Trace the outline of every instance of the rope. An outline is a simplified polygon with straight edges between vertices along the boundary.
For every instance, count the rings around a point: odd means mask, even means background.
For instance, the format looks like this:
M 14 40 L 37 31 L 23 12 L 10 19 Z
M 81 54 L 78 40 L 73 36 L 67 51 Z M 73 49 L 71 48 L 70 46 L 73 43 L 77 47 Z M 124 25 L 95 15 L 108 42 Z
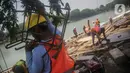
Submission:
M 3 54 L 1 49 L 0 47 L 0 51 L 5 64 L 5 65 L 8 70 L 8 67 Z

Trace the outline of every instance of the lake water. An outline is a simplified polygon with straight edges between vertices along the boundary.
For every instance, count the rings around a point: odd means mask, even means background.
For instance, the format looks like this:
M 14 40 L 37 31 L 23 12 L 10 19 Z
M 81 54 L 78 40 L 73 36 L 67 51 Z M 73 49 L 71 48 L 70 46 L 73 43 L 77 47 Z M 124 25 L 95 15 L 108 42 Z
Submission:
M 113 17 L 117 15 L 114 14 L 114 11 L 110 11 L 108 12 L 102 13 L 88 18 L 78 21 L 71 23 L 68 24 L 66 28 L 65 37 L 63 38 L 67 39 L 71 38 L 70 37 L 74 35 L 73 32 L 73 28 L 76 27 L 78 32 L 79 33 L 83 32 L 83 25 L 87 24 L 87 20 L 90 20 L 91 25 L 92 23 L 92 21 L 96 20 L 98 18 L 99 19 L 101 23 L 107 21 L 108 21 L 109 17 Z M 5 49 L 4 45 L 0 45 L 0 49 L 1 49 L 4 55 L 4 57 L 6 61 L 8 67 L 10 67 L 14 65 L 19 59 L 21 59 L 25 60 L 25 53 L 24 49 L 23 49 L 16 51 L 13 49 L 15 48 Z M 6 69 L 6 67 L 3 59 L 1 53 L 0 54 L 0 67 L 1 65 L 2 69 Z M 25 44 L 20 44 L 22 45 L 18 45 L 17 47 L 23 45 Z M 59 27 L 59 29 L 62 29 L 62 27 Z

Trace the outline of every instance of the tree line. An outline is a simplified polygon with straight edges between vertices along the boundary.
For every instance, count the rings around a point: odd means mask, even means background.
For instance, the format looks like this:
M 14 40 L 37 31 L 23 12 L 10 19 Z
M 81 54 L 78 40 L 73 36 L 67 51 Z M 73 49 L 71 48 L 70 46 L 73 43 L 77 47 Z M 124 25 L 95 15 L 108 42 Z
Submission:
M 79 9 L 75 9 L 71 11 L 70 21 L 75 21 L 85 18 L 98 14 L 106 11 L 113 10 L 115 6 L 115 4 L 123 4 L 127 7 L 130 6 L 130 1 L 128 0 L 115 0 L 109 3 L 104 6 L 105 5 L 100 5 L 100 7 L 95 9 L 92 9 L 86 8 L 81 11 Z

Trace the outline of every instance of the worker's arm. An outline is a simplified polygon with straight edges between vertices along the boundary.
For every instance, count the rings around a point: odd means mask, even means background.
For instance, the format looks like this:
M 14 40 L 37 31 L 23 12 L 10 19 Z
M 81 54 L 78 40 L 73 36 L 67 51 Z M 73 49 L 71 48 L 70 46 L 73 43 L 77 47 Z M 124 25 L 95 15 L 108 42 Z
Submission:
M 50 68 L 51 64 L 50 66 L 50 59 L 48 55 L 46 55 L 43 59 L 42 57 L 45 53 L 46 52 L 45 48 L 41 45 L 37 46 L 39 47 L 34 48 L 33 52 L 31 53 L 32 52 L 27 52 L 26 55 L 27 65 L 29 72 L 30 73 L 41 73 L 42 69 L 43 69 L 44 72 L 42 73 L 49 73 L 50 71 L 51 66 Z
M 45 16 L 46 19 L 48 24 L 49 29 L 54 35 L 55 30 L 55 26 L 53 24 L 49 19 L 49 18 Z M 56 33 L 56 34 L 61 35 L 61 33 L 57 28 Z
M 53 25 L 51 21 L 48 21 L 48 26 L 50 31 L 54 34 L 55 30 L 55 26 Z M 58 29 L 57 27 L 56 34 L 61 35 L 61 33 Z
M 32 53 L 33 52 L 30 51 L 26 52 L 26 60 L 27 68 L 30 68 L 32 64 Z M 30 72 L 29 71 L 29 73 L 30 73 Z

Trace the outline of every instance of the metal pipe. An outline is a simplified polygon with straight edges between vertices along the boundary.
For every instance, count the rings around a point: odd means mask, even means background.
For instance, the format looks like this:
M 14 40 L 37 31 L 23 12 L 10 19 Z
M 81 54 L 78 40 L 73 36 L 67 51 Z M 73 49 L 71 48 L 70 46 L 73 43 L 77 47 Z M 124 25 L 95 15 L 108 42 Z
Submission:
M 6 45 L 6 46 L 16 43 L 21 41 L 22 40 L 18 40 L 13 42 L 12 42 Z
M 18 43 L 11 45 L 13 44 L 11 44 L 7 46 L 6 45 L 6 49 L 8 49 L 20 44 L 24 42 L 18 42 Z
M 20 44 L 26 41 L 25 40 L 25 39 L 28 40 L 34 40 L 32 39 L 26 38 L 28 39 L 24 38 L 23 36 L 23 41 L 19 40 L 12 43 L 6 45 L 5 48 L 8 49 L 15 46 Z
M 65 14 L 67 15 L 65 20 L 64 23 L 62 32 L 63 34 L 61 36 L 63 40 L 66 28 L 67 22 L 69 18 L 70 12 L 70 10 L 67 11 L 69 12 Z
M 18 48 L 15 48 L 15 50 L 19 50 L 25 47 L 25 45 Z
M 23 41 L 19 40 L 17 41 L 16 41 L 12 43 L 7 44 L 5 47 L 7 49 L 8 49 L 17 45 L 23 43 L 21 42 Z
M 25 15 L 26 11 L 24 11 L 24 17 L 23 26 L 22 30 L 24 31 L 25 19 Z M 22 34 L 22 40 L 23 42 L 24 33 L 23 31 Z
M 17 0 L 15 0 L 16 2 L 16 11 L 17 9 Z
M 6 45 L 6 49 L 8 49 L 15 46 L 20 44 L 27 41 L 25 41 L 26 38 L 23 38 L 23 41 L 21 41 L 15 44 L 8 44 Z M 15 48 L 15 50 L 19 50 L 25 47 L 25 45 L 17 48 Z M 31 39 L 27 38 L 27 40 L 34 40 L 32 39 Z
M 40 14 L 39 12 L 38 16 L 37 25 L 39 22 Z
M 65 20 L 64 23 L 62 33 L 61 37 L 62 37 L 63 40 L 65 32 L 67 21 L 68 20 Z
M 29 16 L 30 16 L 29 18 L 28 25 L 29 26 L 26 28 L 29 29 L 30 23 L 30 21 L 31 17 L 32 13 L 31 12 Z M 25 38 L 26 41 L 28 37 L 28 31 L 27 29 L 26 40 Z
M 3 54 L 1 49 L 0 47 L 0 51 L 5 64 L 5 65 L 8 70 L 8 67 Z

